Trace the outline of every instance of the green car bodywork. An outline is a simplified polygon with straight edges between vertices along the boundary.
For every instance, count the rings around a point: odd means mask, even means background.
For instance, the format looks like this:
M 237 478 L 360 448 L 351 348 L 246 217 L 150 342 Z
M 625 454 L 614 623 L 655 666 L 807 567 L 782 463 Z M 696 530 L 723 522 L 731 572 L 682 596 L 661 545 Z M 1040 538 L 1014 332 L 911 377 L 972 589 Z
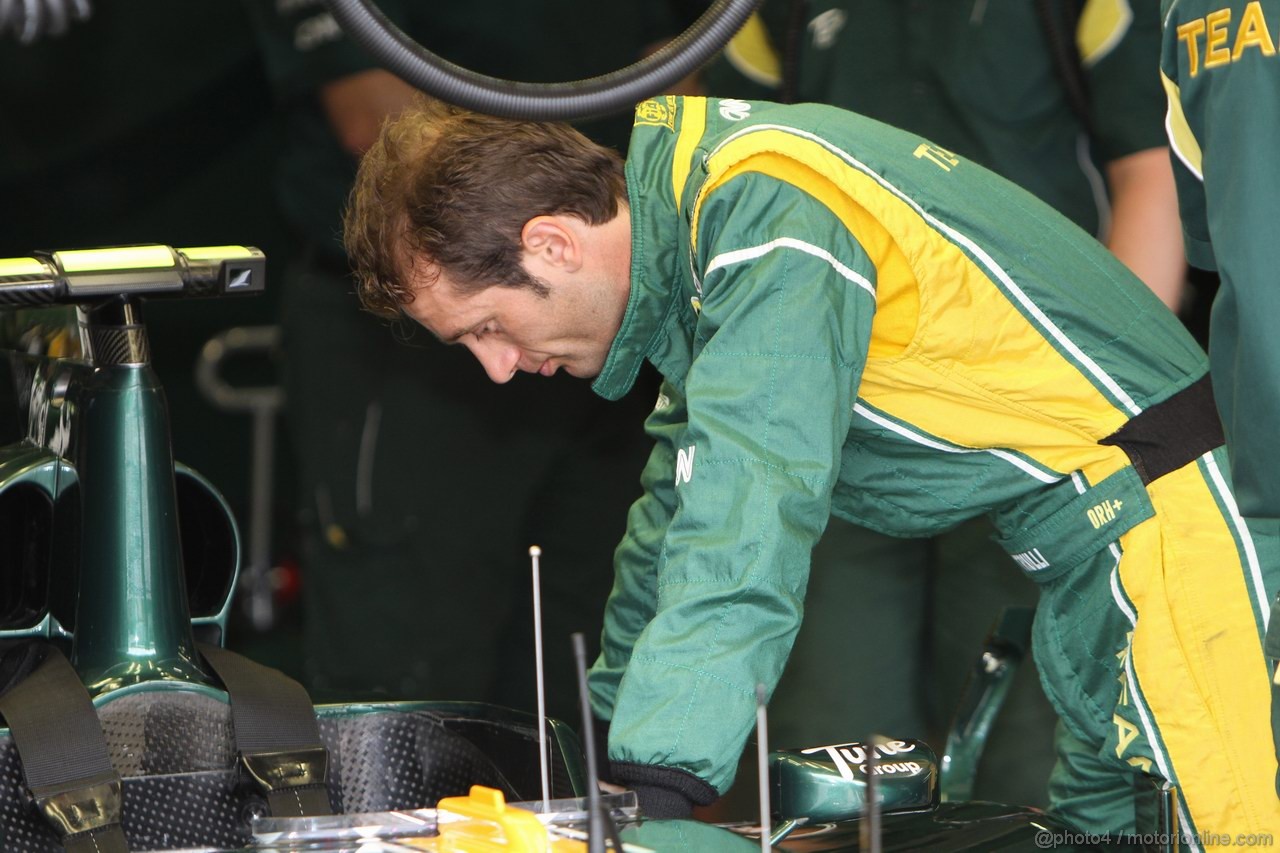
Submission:
M 198 642 L 224 644 L 243 553 L 236 522 L 225 500 L 206 478 L 173 460 L 165 394 L 151 364 L 143 315 L 144 297 L 213 296 L 262 290 L 266 261 L 258 250 L 236 247 L 184 250 L 152 246 L 63 253 L 0 262 L 0 315 L 0 506 L 0 640 L 10 647 L 31 639 L 50 642 L 64 651 L 99 712 L 126 698 L 164 694 L 228 706 L 229 697 L 199 653 Z M 511 790 L 533 797 L 538 781 L 537 735 L 533 715 L 468 703 L 400 702 L 317 705 L 319 722 L 426 713 L 494 757 L 495 769 Z M 561 722 L 549 723 L 556 796 L 580 795 L 586 783 L 576 736 Z M 0 740 L 13 737 L 7 728 L 0 728 Z

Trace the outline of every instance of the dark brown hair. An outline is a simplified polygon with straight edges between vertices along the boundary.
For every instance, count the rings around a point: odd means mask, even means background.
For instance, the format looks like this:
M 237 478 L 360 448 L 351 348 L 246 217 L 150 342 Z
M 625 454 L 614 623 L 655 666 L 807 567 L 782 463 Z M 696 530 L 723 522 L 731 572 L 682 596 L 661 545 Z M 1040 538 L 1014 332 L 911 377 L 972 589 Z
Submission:
M 474 292 L 490 286 L 527 287 L 544 296 L 546 286 L 523 270 L 520 233 L 529 220 L 542 214 L 571 214 L 594 226 L 613 220 L 626 193 L 622 159 L 617 152 L 594 143 L 567 125 L 516 121 L 478 114 L 422 97 L 412 107 L 383 126 L 378 139 L 362 159 L 345 214 L 344 242 L 357 276 L 360 299 L 365 308 L 384 317 L 396 317 L 415 296 L 410 271 L 423 260 L 447 272 L 459 291 Z

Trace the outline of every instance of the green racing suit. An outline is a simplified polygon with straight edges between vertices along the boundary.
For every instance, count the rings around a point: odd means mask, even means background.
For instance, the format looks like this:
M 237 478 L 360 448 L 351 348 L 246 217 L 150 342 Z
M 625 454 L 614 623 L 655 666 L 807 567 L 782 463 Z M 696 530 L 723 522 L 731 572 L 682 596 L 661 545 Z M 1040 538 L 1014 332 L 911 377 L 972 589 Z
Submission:
M 827 106 L 666 97 L 639 104 L 626 173 L 632 224 L 631 293 L 622 325 L 594 387 L 606 399 L 624 394 L 646 358 L 664 375 L 664 388 L 647 427 L 657 441 L 618 552 L 600 659 L 590 678 L 594 712 L 610 722 L 609 757 L 620 780 L 675 788 L 693 802 L 708 802 L 727 788 L 754 717 L 755 685 L 775 686 L 801 619 L 811 550 L 832 514 L 894 536 L 926 536 L 988 512 L 1008 553 L 1046 590 L 1036 634 L 1045 689 L 1071 732 L 1106 760 L 1176 781 L 1181 740 L 1163 734 L 1164 697 L 1146 698 L 1138 681 L 1179 681 L 1168 673 L 1183 666 L 1136 625 L 1150 573 L 1161 570 L 1148 530 L 1176 539 L 1152 503 L 1167 470 L 1186 472 L 1213 487 L 1171 498 L 1218 518 L 1223 545 L 1240 558 L 1228 595 L 1245 619 L 1234 657 L 1243 690 L 1267 692 L 1260 636 L 1277 568 L 1258 565 L 1220 469 L 1220 432 L 1207 411 L 1206 359 L 1174 315 L 1096 241 L 1015 185 L 911 134 Z M 1138 453 L 1113 437 L 1132 424 L 1145 427 L 1194 398 L 1197 428 L 1158 431 L 1175 465 L 1145 468 Z M 1240 794 L 1190 792 L 1189 826 L 1257 825 L 1222 803 Z M 1223 770 L 1269 786 L 1275 758 L 1263 755 L 1257 768 Z M 1128 829 L 1132 820 L 1085 814 L 1083 825 Z M 1257 728 L 1270 741 L 1265 717 L 1235 724 Z

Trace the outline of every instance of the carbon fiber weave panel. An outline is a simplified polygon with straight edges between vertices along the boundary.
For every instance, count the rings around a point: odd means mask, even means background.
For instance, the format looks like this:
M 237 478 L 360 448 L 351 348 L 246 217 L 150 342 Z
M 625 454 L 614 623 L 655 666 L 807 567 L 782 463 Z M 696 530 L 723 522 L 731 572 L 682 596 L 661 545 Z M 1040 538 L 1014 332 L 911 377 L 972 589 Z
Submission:
M 239 847 L 249 842 L 251 817 L 265 812 L 265 803 L 253 788 L 241 784 L 236 767 L 229 706 L 207 694 L 187 691 L 159 691 L 123 696 L 98 708 L 113 764 L 124 779 L 124 827 L 131 849 L 138 851 L 190 847 Z M 329 797 L 335 811 L 355 813 L 433 806 L 440 797 L 465 794 L 473 783 L 502 789 L 509 798 L 537 796 L 524 785 L 530 761 L 536 775 L 537 757 L 536 732 L 514 725 L 471 721 L 421 710 L 371 710 L 354 705 L 351 715 L 326 713 L 319 719 L 321 738 L 330 751 Z M 17 751 L 10 736 L 0 736 L 0 848 L 9 853 L 56 853 L 62 848 L 37 812 L 25 788 Z M 487 747 L 499 742 L 509 751 L 529 750 L 527 759 L 507 754 L 490 758 L 465 733 L 483 733 L 477 740 Z M 563 766 L 555 766 L 557 781 L 564 779 Z

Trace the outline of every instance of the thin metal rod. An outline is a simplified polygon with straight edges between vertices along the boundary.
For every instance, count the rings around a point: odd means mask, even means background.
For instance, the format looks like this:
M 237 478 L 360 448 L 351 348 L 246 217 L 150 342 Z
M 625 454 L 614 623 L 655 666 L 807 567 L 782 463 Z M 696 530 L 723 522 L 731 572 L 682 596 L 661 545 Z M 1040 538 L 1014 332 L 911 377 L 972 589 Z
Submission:
M 251 473 L 249 550 L 250 616 L 254 628 L 260 632 L 271 628 L 275 620 L 273 593 L 271 579 L 271 536 L 272 490 L 274 470 L 274 435 L 276 408 L 256 407 L 252 412 L 253 435 L 253 469 Z
M 576 632 L 571 635 L 578 681 L 588 778 L 587 782 L 589 807 L 588 836 L 588 853 L 602 853 L 605 849 L 605 830 L 598 783 L 599 777 L 595 743 L 593 719 L 588 693 L 585 642 L 582 633 Z
M 808 822 L 808 818 L 798 818 L 785 820 L 777 826 L 770 836 L 770 843 L 775 845 L 779 844 L 789 836 L 796 829 L 804 825 Z
M 546 711 L 545 706 L 545 691 L 543 657 L 542 614 L 540 587 L 540 563 L 541 547 L 534 545 L 529 548 L 532 567 L 533 613 L 535 640 L 535 656 L 537 703 L 542 801 L 544 814 L 549 813 L 549 779 Z
M 863 819 L 860 825 L 860 848 L 868 853 L 881 853 L 881 832 L 880 783 L 878 778 L 879 752 L 880 747 L 887 743 L 887 738 L 873 733 L 867 740 L 864 746 L 866 754 L 864 766 L 867 777 L 866 784 L 866 802 Z
M 759 781 L 760 839 L 762 853 L 771 853 L 772 848 L 771 829 L 771 809 L 768 770 L 768 757 L 769 753 L 767 723 L 766 698 L 766 687 L 762 684 L 756 684 L 756 697 L 757 711 L 756 715 L 758 774 Z

